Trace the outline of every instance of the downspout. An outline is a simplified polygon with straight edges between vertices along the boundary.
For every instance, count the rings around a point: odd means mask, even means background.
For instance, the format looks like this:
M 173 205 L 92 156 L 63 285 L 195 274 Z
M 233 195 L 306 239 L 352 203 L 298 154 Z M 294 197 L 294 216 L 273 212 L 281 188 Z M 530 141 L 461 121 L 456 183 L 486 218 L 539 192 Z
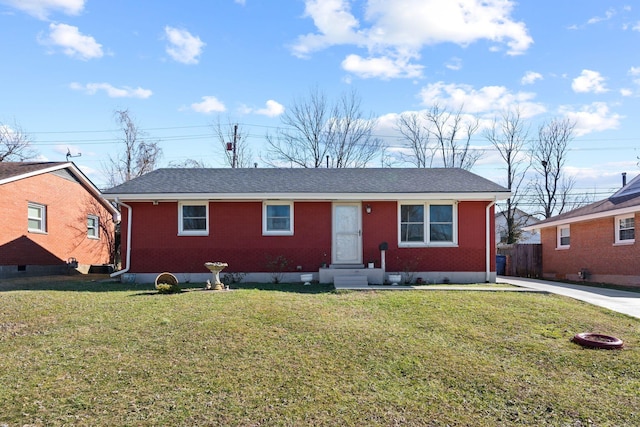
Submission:
M 131 240 L 132 208 L 128 205 L 122 202 L 116 197 L 115 202 L 117 205 L 126 207 L 128 212 L 127 219 L 127 239 L 126 264 L 126 268 L 118 271 L 111 274 L 110 277 L 118 277 L 123 274 L 129 271 L 130 267 L 131 249 Z
M 491 224 L 490 220 L 491 214 L 490 216 L 491 207 L 495 205 L 496 201 L 495 200 L 487 205 L 486 210 L 486 273 L 485 282 L 490 282 L 490 276 L 491 270 L 490 272 L 491 256 Z

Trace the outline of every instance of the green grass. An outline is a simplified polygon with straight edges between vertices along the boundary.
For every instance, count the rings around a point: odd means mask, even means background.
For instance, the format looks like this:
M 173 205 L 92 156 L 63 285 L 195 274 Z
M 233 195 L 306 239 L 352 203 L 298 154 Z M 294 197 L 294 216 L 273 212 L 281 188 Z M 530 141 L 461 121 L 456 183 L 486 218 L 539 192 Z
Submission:
M 640 420 L 640 322 L 636 319 L 554 295 L 472 291 L 332 292 L 328 286 L 276 285 L 245 285 L 231 292 L 190 291 L 169 295 L 157 295 L 152 286 L 64 282 L 0 287 L 0 377 L 0 425 L 16 426 L 31 425 L 171 425 L 288 426 L 317 425 L 498 426 L 502 425 L 633 426 Z M 615 351 L 585 349 L 569 341 L 575 333 L 586 331 L 607 333 L 625 340 L 625 350 Z

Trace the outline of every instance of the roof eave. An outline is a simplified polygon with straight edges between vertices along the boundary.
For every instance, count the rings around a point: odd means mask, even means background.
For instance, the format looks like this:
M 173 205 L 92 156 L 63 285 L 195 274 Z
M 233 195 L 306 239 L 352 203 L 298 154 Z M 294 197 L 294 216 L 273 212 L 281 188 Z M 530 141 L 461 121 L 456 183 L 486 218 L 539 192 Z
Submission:
M 0 185 L 23 179 L 64 169 L 70 169 L 71 173 L 78 178 L 89 191 L 99 200 L 104 201 L 103 206 L 114 216 L 120 215 L 119 214 L 118 210 L 110 204 L 100 191 L 73 162 L 66 162 L 62 163 L 56 164 L 49 167 L 10 177 L 0 180 Z
M 640 205 L 639 205 L 618 209 L 614 209 L 596 213 L 585 215 L 581 215 L 573 217 L 554 220 L 547 222 L 530 225 L 522 228 L 525 231 L 533 231 L 533 230 L 551 227 L 585 221 L 610 217 L 628 214 L 631 213 L 640 212 Z
M 292 200 L 367 200 L 371 201 L 382 200 L 487 200 L 495 201 L 500 200 L 505 200 L 510 197 L 511 192 L 449 192 L 445 193 L 437 192 L 413 193 L 297 193 L 278 192 L 280 193 L 108 193 L 102 195 L 108 200 L 137 201 L 161 201 L 190 200 L 228 200 L 232 201 L 245 200 L 275 200 L 279 199 Z

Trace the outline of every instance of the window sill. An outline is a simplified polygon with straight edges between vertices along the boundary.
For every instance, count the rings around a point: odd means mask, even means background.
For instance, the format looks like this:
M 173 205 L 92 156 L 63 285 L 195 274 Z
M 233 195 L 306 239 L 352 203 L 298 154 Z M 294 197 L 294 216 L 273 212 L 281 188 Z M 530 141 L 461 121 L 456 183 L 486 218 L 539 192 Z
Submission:
M 41 234 L 45 235 L 49 233 L 46 231 L 30 229 L 27 231 L 30 233 L 37 234 Z
M 557 247 L 554 249 L 559 250 L 566 250 L 570 249 L 570 246 L 560 246 L 562 247 Z
M 630 240 L 626 241 L 615 242 L 613 245 L 614 246 L 626 246 L 633 245 L 635 244 L 635 240 Z
M 265 236 L 292 236 L 295 234 L 292 232 L 263 232 L 262 235 Z
M 402 244 L 402 243 L 397 246 L 400 248 L 455 248 L 459 247 L 459 245 L 455 243 L 441 243 L 437 244 L 433 243 L 427 244 Z
M 200 236 L 207 236 L 210 234 L 207 232 L 180 232 L 177 234 L 179 237 Z

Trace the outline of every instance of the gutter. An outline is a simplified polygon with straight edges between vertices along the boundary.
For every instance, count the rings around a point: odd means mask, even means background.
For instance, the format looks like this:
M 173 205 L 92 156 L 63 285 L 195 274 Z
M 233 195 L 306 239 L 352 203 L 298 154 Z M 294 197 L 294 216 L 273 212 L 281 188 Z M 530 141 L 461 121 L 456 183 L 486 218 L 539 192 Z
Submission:
M 132 216 L 132 207 L 122 202 L 116 197 L 114 201 L 117 205 L 123 206 L 127 208 L 128 213 L 127 218 L 127 240 L 126 263 L 126 268 L 118 271 L 111 274 L 110 277 L 118 277 L 128 272 L 130 268 L 131 248 L 131 238 Z
M 496 201 L 495 200 L 487 205 L 486 210 L 486 273 L 485 282 L 489 282 L 490 278 L 491 250 L 491 229 L 490 216 L 491 218 L 490 211 L 491 207 L 495 205 Z

